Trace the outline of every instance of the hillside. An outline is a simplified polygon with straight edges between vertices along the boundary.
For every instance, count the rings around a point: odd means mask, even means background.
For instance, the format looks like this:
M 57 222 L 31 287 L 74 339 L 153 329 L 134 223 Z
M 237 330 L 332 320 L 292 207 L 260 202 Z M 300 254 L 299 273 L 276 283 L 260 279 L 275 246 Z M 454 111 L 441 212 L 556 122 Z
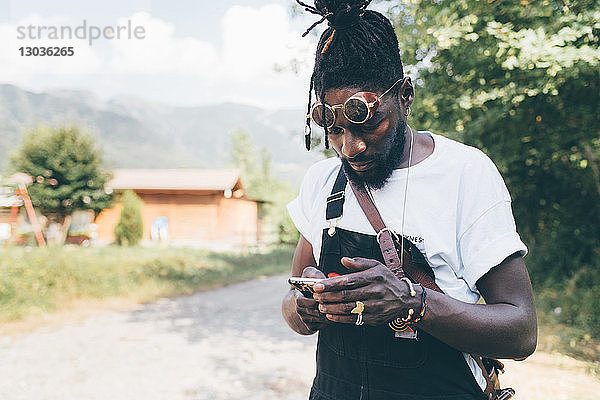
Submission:
M 94 133 L 104 150 L 106 162 L 109 167 L 146 168 L 217 168 L 227 166 L 229 150 L 229 133 L 236 128 L 243 128 L 251 134 L 257 147 L 266 147 L 273 156 L 274 172 L 280 177 L 294 184 L 298 183 L 307 167 L 321 156 L 316 152 L 307 153 L 302 146 L 303 110 L 268 111 L 256 107 L 228 103 L 219 105 L 198 107 L 176 107 L 152 103 L 129 97 L 120 97 L 102 101 L 89 92 L 64 90 L 35 93 L 10 85 L 0 85 L 0 169 L 5 167 L 8 153 L 18 145 L 22 131 L 38 125 L 52 125 L 75 124 Z

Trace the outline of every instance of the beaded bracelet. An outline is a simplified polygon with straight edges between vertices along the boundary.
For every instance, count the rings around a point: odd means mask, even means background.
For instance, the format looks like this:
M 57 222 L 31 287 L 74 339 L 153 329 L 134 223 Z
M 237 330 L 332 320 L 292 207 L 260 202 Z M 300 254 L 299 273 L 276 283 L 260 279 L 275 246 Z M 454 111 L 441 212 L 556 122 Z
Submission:
M 421 311 L 418 317 L 410 322 L 413 324 L 419 322 L 424 316 L 426 312 L 427 307 L 426 298 L 426 289 L 425 287 L 421 285 L 422 289 L 421 302 Z
M 405 282 L 409 287 L 409 292 L 411 297 L 415 297 L 416 296 L 416 292 L 414 288 L 413 283 L 406 277 L 404 277 L 400 279 Z M 401 322 L 407 323 L 411 321 L 412 316 L 414 313 L 414 309 L 410 308 L 407 310 L 408 314 L 406 318 L 401 318 Z
M 401 320 L 405 323 L 415 324 L 421 320 L 425 314 L 426 310 L 426 290 L 424 286 L 420 284 L 418 285 L 421 286 L 422 291 L 421 300 L 421 310 L 419 314 L 419 316 L 414 319 L 412 318 L 414 314 L 414 310 L 411 308 L 408 309 L 408 314 L 406 318 L 401 318 Z M 412 294 L 411 292 L 411 296 L 414 297 Z

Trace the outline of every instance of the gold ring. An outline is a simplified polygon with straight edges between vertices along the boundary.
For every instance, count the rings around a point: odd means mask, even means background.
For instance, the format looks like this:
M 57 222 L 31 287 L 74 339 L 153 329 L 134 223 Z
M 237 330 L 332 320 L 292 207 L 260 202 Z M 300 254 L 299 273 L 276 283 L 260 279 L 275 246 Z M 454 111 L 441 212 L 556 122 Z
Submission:
M 362 314 L 365 308 L 364 303 L 363 303 L 360 301 L 356 301 L 356 305 L 351 311 L 352 314 L 357 314 L 360 316 L 362 316 Z
M 355 325 L 360 326 L 364 324 L 363 318 L 362 314 L 358 314 L 357 319 L 355 323 Z

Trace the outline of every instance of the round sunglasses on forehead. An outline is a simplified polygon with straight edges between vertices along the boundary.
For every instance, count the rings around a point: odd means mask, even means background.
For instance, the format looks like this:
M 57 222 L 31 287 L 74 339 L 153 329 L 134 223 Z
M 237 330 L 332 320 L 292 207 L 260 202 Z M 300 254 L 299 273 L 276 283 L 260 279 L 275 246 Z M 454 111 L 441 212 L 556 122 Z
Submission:
M 349 97 L 343 104 L 333 105 L 324 104 L 320 102 L 316 102 L 311 108 L 309 116 L 317 125 L 330 129 L 334 126 L 336 118 L 336 109 L 341 109 L 346 119 L 351 122 L 357 124 L 362 124 L 372 118 L 381 103 L 381 98 L 389 92 L 400 82 L 405 78 L 400 78 L 388 89 L 380 95 L 369 92 L 358 92 Z

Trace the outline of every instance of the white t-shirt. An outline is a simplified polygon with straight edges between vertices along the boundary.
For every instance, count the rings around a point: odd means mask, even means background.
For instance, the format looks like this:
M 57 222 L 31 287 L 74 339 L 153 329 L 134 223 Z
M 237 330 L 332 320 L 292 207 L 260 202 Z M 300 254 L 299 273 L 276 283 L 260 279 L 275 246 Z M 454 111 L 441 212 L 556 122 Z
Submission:
M 435 281 L 445 293 L 461 301 L 475 303 L 480 297 L 476 287 L 477 280 L 511 254 L 519 251 L 523 257 L 528 251 L 518 235 L 512 213 L 510 196 L 503 180 L 493 162 L 480 150 L 432 133 L 435 145 L 433 153 L 424 160 L 408 168 L 396 169 L 382 189 L 372 191 L 374 201 L 387 227 L 400 234 L 402 230 L 404 192 L 408 173 L 408 186 L 404 228 L 404 236 L 413 242 L 424 255 L 435 274 Z M 330 194 L 341 163 L 339 159 L 335 157 L 320 161 L 309 168 L 301 185 L 299 196 L 288 204 L 288 211 L 297 229 L 311 243 L 316 262 L 320 257 L 322 233 L 329 225 L 325 218 L 326 198 Z M 349 185 L 347 184 L 342 218 L 336 222 L 336 226 L 347 230 L 374 235 L 374 231 L 359 205 Z M 467 356 L 467 360 L 478 382 L 485 388 L 485 380 L 473 360 Z

